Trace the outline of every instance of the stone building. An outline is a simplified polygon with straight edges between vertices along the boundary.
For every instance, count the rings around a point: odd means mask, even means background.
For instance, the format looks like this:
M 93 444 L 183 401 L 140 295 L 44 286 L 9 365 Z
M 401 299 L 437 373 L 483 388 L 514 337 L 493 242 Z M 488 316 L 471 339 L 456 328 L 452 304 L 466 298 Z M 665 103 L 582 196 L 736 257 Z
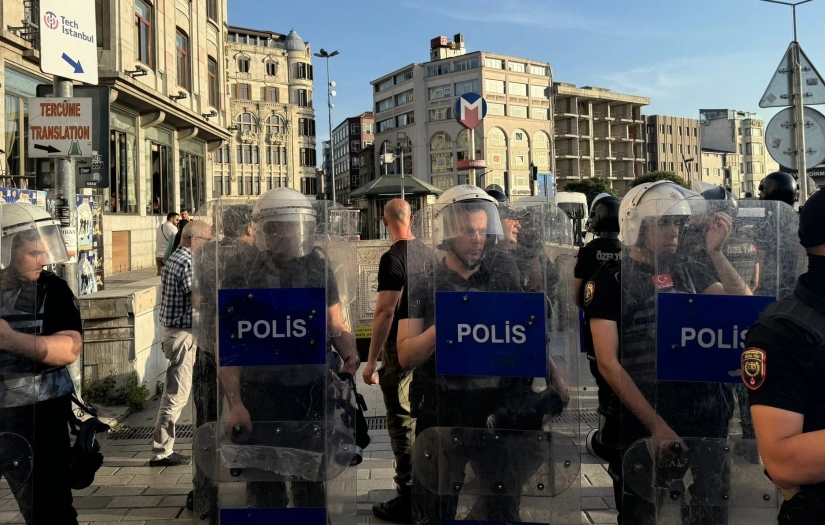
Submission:
M 335 179 L 336 201 L 344 204 L 348 203 L 348 196 L 351 191 L 367 181 L 361 181 L 360 173 L 361 169 L 359 161 L 359 152 L 365 147 L 373 144 L 374 136 L 374 119 L 373 112 L 365 112 L 357 116 L 345 119 L 333 129 L 332 135 L 333 139 L 333 162 L 332 166 Z M 332 200 L 331 187 L 327 187 L 328 199 Z
M 693 119 L 661 115 L 645 116 L 646 126 L 645 136 L 647 151 L 647 162 L 646 171 L 670 171 L 688 181 L 695 179 L 705 180 L 700 177 L 703 170 L 702 160 L 704 156 L 700 154 L 701 146 L 701 127 L 698 119 Z

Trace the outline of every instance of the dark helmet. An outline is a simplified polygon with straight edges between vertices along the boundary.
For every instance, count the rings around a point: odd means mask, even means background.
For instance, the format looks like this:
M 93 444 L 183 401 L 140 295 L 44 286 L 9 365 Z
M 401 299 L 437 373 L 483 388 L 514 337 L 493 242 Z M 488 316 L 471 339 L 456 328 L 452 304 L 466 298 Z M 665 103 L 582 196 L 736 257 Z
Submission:
M 590 230 L 600 237 L 615 237 L 619 232 L 619 211 L 621 200 L 612 196 L 599 199 L 593 207 L 590 217 Z
M 509 200 L 505 193 L 496 186 L 492 185 L 487 187 L 485 190 L 487 194 L 495 199 L 500 205 L 509 203 Z
M 739 205 L 738 200 L 733 194 L 721 186 L 713 186 L 703 190 L 701 193 L 705 200 L 726 201 L 726 204 L 714 209 L 714 211 L 724 212 L 733 217 L 737 214 Z
M 792 175 L 782 172 L 775 172 L 768 175 L 760 182 L 759 189 L 759 200 L 782 201 L 792 206 L 799 199 L 799 187 L 797 181 Z

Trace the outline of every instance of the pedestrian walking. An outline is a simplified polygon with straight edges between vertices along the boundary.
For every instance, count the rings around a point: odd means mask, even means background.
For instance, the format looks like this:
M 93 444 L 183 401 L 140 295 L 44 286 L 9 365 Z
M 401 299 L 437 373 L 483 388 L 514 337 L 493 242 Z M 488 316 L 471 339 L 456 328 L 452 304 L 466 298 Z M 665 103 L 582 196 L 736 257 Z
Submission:
M 179 215 L 175 212 L 171 212 L 167 214 L 167 220 L 158 227 L 156 238 L 156 255 L 157 275 L 160 276 L 165 263 L 165 255 L 169 242 L 170 238 L 174 238 L 178 231 Z

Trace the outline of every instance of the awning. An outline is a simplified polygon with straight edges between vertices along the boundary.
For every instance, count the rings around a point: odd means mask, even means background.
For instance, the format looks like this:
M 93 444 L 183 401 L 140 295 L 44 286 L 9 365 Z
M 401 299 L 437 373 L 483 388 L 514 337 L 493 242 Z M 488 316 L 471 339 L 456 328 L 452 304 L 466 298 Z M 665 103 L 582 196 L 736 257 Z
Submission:
M 400 175 L 386 175 L 367 183 L 353 191 L 347 196 L 351 198 L 375 196 L 400 196 L 401 192 L 401 179 Z M 412 176 L 405 176 L 403 180 L 405 196 L 440 195 L 443 191 Z

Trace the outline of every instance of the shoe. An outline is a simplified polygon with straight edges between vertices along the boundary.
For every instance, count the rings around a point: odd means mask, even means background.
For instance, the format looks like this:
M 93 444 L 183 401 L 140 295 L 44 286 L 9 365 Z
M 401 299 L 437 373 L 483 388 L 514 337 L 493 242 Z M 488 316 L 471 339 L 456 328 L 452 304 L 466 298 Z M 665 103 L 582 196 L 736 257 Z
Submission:
M 411 510 L 412 512 L 412 502 L 411 498 L 400 495 L 386 502 L 374 504 L 372 508 L 374 515 L 379 519 L 393 523 L 410 524 L 412 521 Z
M 156 460 L 150 460 L 149 465 L 151 467 L 162 466 L 166 467 L 170 466 L 191 465 L 191 457 L 182 455 L 177 453 L 173 453 L 168 456 L 164 458 Z

